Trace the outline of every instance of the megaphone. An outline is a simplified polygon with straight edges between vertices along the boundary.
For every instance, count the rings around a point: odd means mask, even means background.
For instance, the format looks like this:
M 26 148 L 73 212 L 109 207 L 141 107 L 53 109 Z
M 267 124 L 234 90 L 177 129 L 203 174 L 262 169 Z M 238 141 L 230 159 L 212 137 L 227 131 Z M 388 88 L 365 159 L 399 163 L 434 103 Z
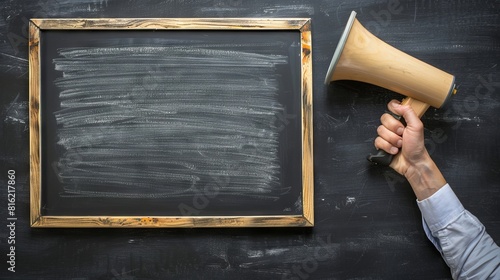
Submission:
M 456 93 L 455 80 L 454 76 L 407 54 L 393 47 L 376 37 L 360 24 L 356 17 L 356 11 L 352 12 L 335 51 L 325 79 L 325 84 L 339 80 L 353 80 L 368 83 L 382 87 L 406 96 L 402 101 L 402 105 L 410 105 L 420 118 L 430 106 L 437 108 L 441 108 L 451 96 Z M 368 155 L 368 161 L 388 166 L 394 157 L 380 149 L 377 153 Z

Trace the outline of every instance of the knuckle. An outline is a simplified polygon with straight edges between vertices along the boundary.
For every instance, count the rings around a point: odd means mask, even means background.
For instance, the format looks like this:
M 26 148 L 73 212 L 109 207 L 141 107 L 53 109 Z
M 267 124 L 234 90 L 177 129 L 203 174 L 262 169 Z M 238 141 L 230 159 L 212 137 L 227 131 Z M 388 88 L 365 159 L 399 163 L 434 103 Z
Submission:
M 391 121 L 389 120 L 393 117 L 390 114 L 386 113 L 384 113 L 381 117 L 381 119 L 380 119 L 382 123 L 386 123 Z
M 380 120 L 381 124 L 382 122 L 383 124 L 386 119 L 386 117 L 387 113 L 385 113 L 381 115 Z
M 377 132 L 380 136 L 384 131 L 385 127 L 382 125 L 381 125 L 377 127 Z
M 420 130 L 418 131 L 423 131 L 424 127 L 423 123 L 421 122 L 419 122 L 415 124 L 415 129 Z
M 374 142 L 376 148 L 381 149 L 383 149 L 385 143 L 386 143 L 381 137 L 377 137 Z

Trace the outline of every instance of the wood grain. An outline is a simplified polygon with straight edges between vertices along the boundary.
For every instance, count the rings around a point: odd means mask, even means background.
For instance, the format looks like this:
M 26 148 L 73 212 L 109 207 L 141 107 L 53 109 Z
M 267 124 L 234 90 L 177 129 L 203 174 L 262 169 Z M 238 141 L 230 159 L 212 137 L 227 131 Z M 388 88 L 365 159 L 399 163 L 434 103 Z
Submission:
M 247 216 L 243 217 L 239 216 L 214 216 L 196 217 L 174 216 L 165 217 L 163 216 L 147 216 L 145 217 L 137 216 L 50 216 L 43 216 L 32 225 L 34 227 L 52 227 L 75 228 L 84 228 L 107 227 L 115 228 L 126 227 L 140 227 L 153 228 L 157 227 L 180 228 L 201 228 L 232 227 L 271 227 L 312 226 L 312 224 L 302 216 Z
M 31 19 L 31 21 L 41 29 L 68 29 L 115 30 L 119 29 L 128 30 L 145 30 L 168 29 L 195 30 L 226 30 L 230 29 L 259 30 L 280 30 L 301 29 L 305 24 L 309 22 L 309 19 L 301 18 L 296 19 L 288 18 L 190 18 L 103 18 L 101 19 Z
M 40 150 L 40 120 L 41 122 L 40 113 L 40 51 L 39 47 L 40 39 L 40 29 L 32 22 L 30 22 L 29 27 L 29 116 L 30 138 L 30 216 L 31 224 L 36 224 L 41 215 L 41 181 Z
M 312 53 L 311 26 L 310 20 L 301 28 L 302 52 L 302 104 L 301 108 L 302 118 L 302 128 L 303 138 L 302 142 L 303 150 L 302 162 L 303 186 L 303 209 L 305 219 L 314 226 L 314 190 L 313 151 L 313 105 L 312 82 L 313 84 L 312 73 Z

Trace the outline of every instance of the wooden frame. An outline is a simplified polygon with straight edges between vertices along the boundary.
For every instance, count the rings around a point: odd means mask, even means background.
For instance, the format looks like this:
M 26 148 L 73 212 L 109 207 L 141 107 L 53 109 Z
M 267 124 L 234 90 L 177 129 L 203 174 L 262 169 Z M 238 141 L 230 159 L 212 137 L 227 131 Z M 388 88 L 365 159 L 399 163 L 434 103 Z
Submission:
M 314 226 L 313 187 L 313 176 L 312 71 L 311 36 L 310 19 L 261 19 L 239 18 L 215 19 L 120 19 L 31 19 L 29 26 L 29 87 L 30 143 L 30 221 L 31 227 L 259 227 Z M 41 30 L 56 30 L 69 29 L 100 30 L 126 30 L 130 29 L 149 30 L 165 29 L 200 30 L 300 30 L 301 42 L 301 107 L 302 153 L 302 198 L 303 204 L 302 215 L 246 216 L 46 216 L 42 215 L 41 156 L 41 57 L 40 44 Z

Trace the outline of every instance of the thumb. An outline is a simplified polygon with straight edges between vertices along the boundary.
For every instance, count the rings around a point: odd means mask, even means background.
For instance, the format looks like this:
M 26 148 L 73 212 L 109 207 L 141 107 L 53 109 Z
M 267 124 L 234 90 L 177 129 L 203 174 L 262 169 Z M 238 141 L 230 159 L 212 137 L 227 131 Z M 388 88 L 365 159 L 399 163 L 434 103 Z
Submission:
M 414 110 L 408 105 L 401 105 L 398 101 L 394 100 L 392 100 L 389 104 L 389 110 L 398 115 L 402 116 L 404 119 L 407 125 L 407 127 L 416 129 L 420 129 L 424 126 L 423 125 L 420 119 L 416 114 Z

